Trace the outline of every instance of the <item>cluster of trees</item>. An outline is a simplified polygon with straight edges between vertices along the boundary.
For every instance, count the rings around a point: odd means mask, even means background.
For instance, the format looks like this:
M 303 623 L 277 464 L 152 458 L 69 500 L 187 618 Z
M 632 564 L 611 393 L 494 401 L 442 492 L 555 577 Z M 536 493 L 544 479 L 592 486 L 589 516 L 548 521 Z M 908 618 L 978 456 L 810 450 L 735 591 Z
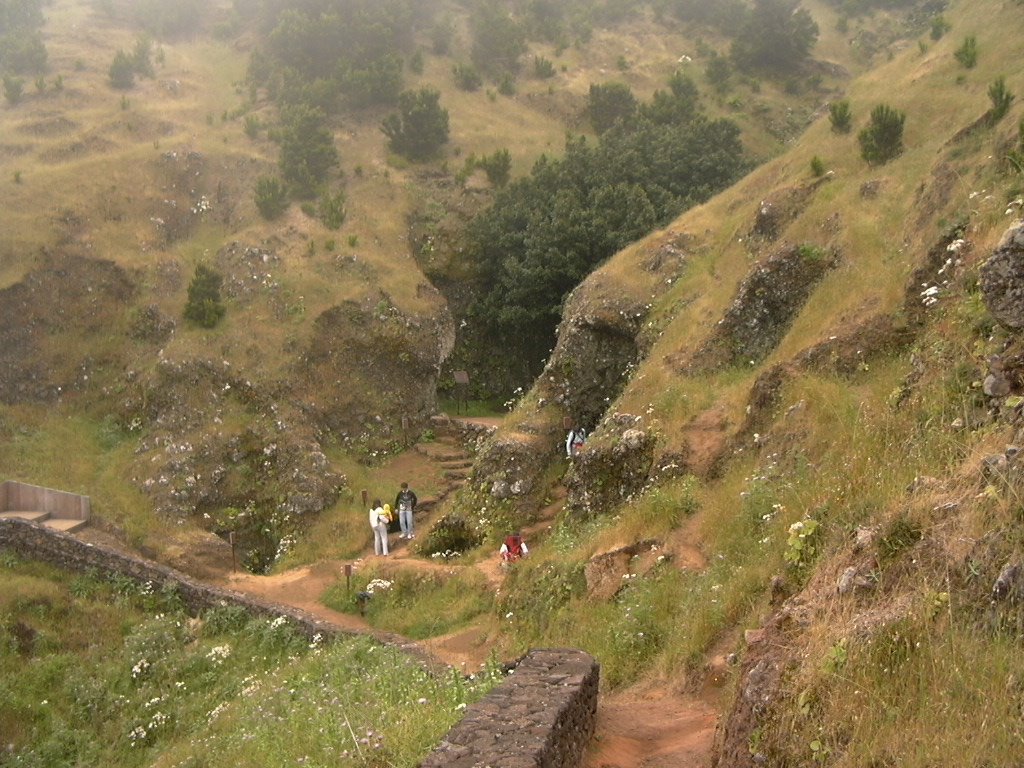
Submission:
M 705 0 L 672 0 L 672 8 L 679 18 L 715 27 L 733 39 L 730 54 L 731 61 L 742 70 L 761 70 L 784 73 L 793 71 L 807 58 L 818 38 L 819 29 L 808 11 L 800 7 L 800 0 L 754 0 L 751 5 L 743 0 L 718 0 L 712 4 Z
M 134 84 L 135 76 L 153 77 L 155 73 L 152 60 L 152 41 L 147 37 L 141 37 L 136 43 L 130 55 L 120 48 L 116 53 L 109 70 L 109 81 L 112 87 L 123 90 L 131 88 Z
M 525 381 L 538 373 L 554 340 L 565 296 L 592 270 L 617 251 L 733 182 L 749 167 L 739 137 L 739 128 L 729 120 L 710 120 L 702 113 L 692 81 L 677 75 L 668 91 L 659 91 L 652 100 L 631 110 L 617 109 L 615 118 L 596 144 L 581 137 L 568 139 L 564 156 L 558 159 L 541 158 L 527 177 L 514 181 L 498 193 L 492 205 L 470 223 L 467 235 L 471 257 L 476 266 L 477 298 L 468 314 L 479 346 L 500 349 L 510 365 L 521 366 L 515 373 Z
M 0 72 L 10 75 L 16 74 L 42 73 L 46 68 L 48 55 L 40 31 L 43 21 L 42 0 L 0 0 Z

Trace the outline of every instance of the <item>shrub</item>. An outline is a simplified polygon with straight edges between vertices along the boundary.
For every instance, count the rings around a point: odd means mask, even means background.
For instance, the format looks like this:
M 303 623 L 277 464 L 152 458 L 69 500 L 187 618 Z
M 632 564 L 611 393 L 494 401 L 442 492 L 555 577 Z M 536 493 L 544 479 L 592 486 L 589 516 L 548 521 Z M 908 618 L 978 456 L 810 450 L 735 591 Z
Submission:
M 496 150 L 491 156 L 486 156 L 476 161 L 476 165 L 484 170 L 490 183 L 495 187 L 500 188 L 505 186 L 509 182 L 511 167 L 511 156 L 507 149 Z
M 221 301 L 220 290 L 223 279 L 219 273 L 204 264 L 200 263 L 196 267 L 194 275 L 187 291 L 187 298 L 184 314 L 185 319 L 204 328 L 212 328 L 222 319 L 226 310 Z
M 964 40 L 961 46 L 954 52 L 954 56 L 959 63 L 965 68 L 970 69 L 976 65 L 978 53 L 976 37 L 972 36 L 968 36 Z
M 449 118 L 448 111 L 440 106 L 440 91 L 424 88 L 417 92 L 405 91 L 399 97 L 399 113 L 387 116 L 381 124 L 381 130 L 388 137 L 391 150 L 411 160 L 425 160 L 435 153 L 448 141 L 449 131 Z
M 464 552 L 474 548 L 480 544 L 482 540 L 481 536 L 475 532 L 466 519 L 458 515 L 450 514 L 440 520 L 429 532 L 423 544 L 424 553 L 430 555 L 445 555 Z
M 243 121 L 245 135 L 254 140 L 258 136 L 259 132 L 263 126 L 262 123 L 258 117 L 254 115 L 246 115 Z
M 457 63 L 453 67 L 453 73 L 457 87 L 462 90 L 471 92 L 479 89 L 483 83 L 482 77 L 472 64 Z
M 825 163 L 819 156 L 815 155 L 811 160 L 810 165 L 812 174 L 816 177 L 820 177 L 824 175 L 825 171 Z
M 288 206 L 287 190 L 283 182 L 276 177 L 264 176 L 257 180 L 254 195 L 255 203 L 261 215 L 268 220 L 276 218 L 285 212 Z
M 20 78 L 13 77 L 9 75 L 3 75 L 3 85 L 5 98 L 10 105 L 16 105 L 22 100 L 24 91 L 24 81 Z
M 539 56 L 535 56 L 534 61 L 534 76 L 540 79 L 547 79 L 553 77 L 556 73 L 555 68 L 551 61 L 544 57 Z
M 731 73 L 731 68 L 726 57 L 715 55 L 708 63 L 705 69 L 705 74 L 709 84 L 719 92 L 723 92 L 727 90 Z
M 344 190 L 339 190 L 333 194 L 326 192 L 321 196 L 319 203 L 319 217 L 322 223 L 328 228 L 334 230 L 339 229 L 345 221 L 346 215 L 346 196 Z
M 852 127 L 852 114 L 849 101 L 845 100 L 833 102 L 829 105 L 829 119 L 833 132 L 840 133 L 849 133 Z
M 110 85 L 114 88 L 123 90 L 131 88 L 134 84 L 135 68 L 134 64 L 130 56 L 122 50 L 119 49 L 116 53 L 108 73 Z
M 992 107 L 989 112 L 989 118 L 992 123 L 996 122 L 1006 115 L 1015 96 L 1007 89 L 1004 76 L 1000 76 L 989 86 L 988 93 L 990 99 L 992 103 Z
M 905 114 L 886 105 L 882 104 L 875 107 L 871 114 L 871 124 L 858 134 L 862 156 L 866 161 L 874 165 L 881 165 L 898 156 L 903 150 L 902 142 Z
M 931 21 L 931 38 L 936 41 L 940 40 L 951 28 L 951 26 L 947 20 L 941 15 L 936 15 Z

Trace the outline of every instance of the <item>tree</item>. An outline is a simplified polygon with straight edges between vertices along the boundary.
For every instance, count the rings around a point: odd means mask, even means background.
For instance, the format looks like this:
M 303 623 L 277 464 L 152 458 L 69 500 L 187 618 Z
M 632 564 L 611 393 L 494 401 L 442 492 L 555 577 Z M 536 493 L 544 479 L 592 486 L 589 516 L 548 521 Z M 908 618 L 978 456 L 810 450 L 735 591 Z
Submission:
M 863 158 L 872 165 L 881 165 L 898 156 L 903 151 L 902 138 L 905 119 L 905 114 L 881 103 L 872 110 L 870 125 L 862 130 L 858 136 Z
M 387 116 L 382 123 L 381 130 L 389 138 L 389 147 L 397 153 L 413 161 L 424 161 L 433 155 L 448 141 L 449 131 L 449 118 L 448 111 L 440 106 L 440 93 L 434 89 L 424 88 L 417 91 L 406 91 L 399 95 L 399 113 Z
M 113 88 L 124 90 L 129 89 L 134 86 L 135 66 L 131 57 L 120 48 L 115 55 L 109 70 L 109 82 Z
M 740 68 L 749 69 L 760 68 L 784 72 L 793 70 L 808 56 L 818 37 L 819 28 L 807 11 L 799 7 L 799 0 L 755 0 L 754 5 L 732 44 L 731 56 Z
M 506 149 L 496 150 L 492 155 L 482 157 L 476 164 L 485 171 L 489 181 L 495 188 L 502 188 L 508 183 L 511 171 L 511 156 L 507 148 Z
M 204 264 L 200 263 L 196 267 L 193 278 L 187 290 L 187 298 L 184 313 L 184 318 L 189 321 L 204 328 L 212 328 L 222 319 L 226 311 L 221 301 L 220 291 L 223 278 L 219 273 Z
M 254 199 L 256 206 L 263 218 L 268 220 L 276 218 L 285 212 L 288 206 L 287 190 L 285 185 L 278 177 L 264 176 L 257 180 L 254 193 Z
M 4 75 L 3 78 L 3 86 L 5 98 L 10 105 L 16 105 L 22 100 L 24 92 L 24 81 L 20 78 Z
M 527 51 L 525 29 L 507 14 L 499 4 L 492 2 L 483 3 L 472 19 L 471 26 L 473 37 L 471 56 L 473 63 L 483 72 L 497 79 L 503 74 L 515 74 L 518 70 L 520 57 Z
M 849 133 L 852 127 L 852 116 L 849 100 L 840 100 L 829 104 L 829 118 L 832 131 L 836 133 Z
M 989 121 L 992 123 L 999 122 L 1007 113 L 1016 96 L 1006 87 L 1005 76 L 1000 75 L 996 80 L 991 83 L 988 90 L 988 94 L 992 104 L 989 114 Z
M 340 162 L 331 132 L 326 125 L 326 119 L 322 110 L 302 104 L 289 107 L 283 111 L 280 135 L 281 150 L 279 162 L 283 178 L 290 186 L 294 194 L 300 198 L 309 198 L 315 195 L 318 187 L 326 180 L 329 171 Z
M 633 118 L 637 111 L 637 101 L 628 85 L 621 83 L 614 82 L 606 84 L 591 84 L 589 92 L 588 109 L 588 114 L 591 124 L 599 135 L 604 133 L 619 121 L 627 122 Z

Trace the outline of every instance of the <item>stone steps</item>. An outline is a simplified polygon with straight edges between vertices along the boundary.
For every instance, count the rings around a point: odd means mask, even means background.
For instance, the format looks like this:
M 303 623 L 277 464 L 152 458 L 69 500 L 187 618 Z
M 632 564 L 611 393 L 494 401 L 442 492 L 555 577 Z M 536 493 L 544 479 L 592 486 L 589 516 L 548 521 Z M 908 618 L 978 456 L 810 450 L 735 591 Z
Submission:
M 52 518 L 50 512 L 34 510 L 8 510 L 0 513 L 0 518 L 11 519 L 21 519 L 63 532 L 72 533 L 84 527 L 89 523 L 85 520 L 62 518 Z

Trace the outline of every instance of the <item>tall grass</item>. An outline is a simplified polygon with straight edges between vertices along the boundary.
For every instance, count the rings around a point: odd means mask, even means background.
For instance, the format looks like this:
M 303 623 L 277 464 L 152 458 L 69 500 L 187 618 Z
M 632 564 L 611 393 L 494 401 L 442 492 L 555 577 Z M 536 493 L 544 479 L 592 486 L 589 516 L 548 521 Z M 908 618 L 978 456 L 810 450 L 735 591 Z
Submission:
M 251 619 L 239 608 L 220 608 L 195 621 L 183 614 L 175 595 L 125 581 L 68 575 L 22 561 L 8 553 L 0 555 L 0 576 L 6 584 L 0 610 L 0 738 L 8 748 L 3 764 L 13 766 L 95 765 L 128 766 L 300 765 L 415 766 L 458 718 L 461 710 L 499 679 L 492 669 L 470 681 L 457 674 L 435 674 L 395 650 L 364 638 L 308 642 L 283 619 Z

